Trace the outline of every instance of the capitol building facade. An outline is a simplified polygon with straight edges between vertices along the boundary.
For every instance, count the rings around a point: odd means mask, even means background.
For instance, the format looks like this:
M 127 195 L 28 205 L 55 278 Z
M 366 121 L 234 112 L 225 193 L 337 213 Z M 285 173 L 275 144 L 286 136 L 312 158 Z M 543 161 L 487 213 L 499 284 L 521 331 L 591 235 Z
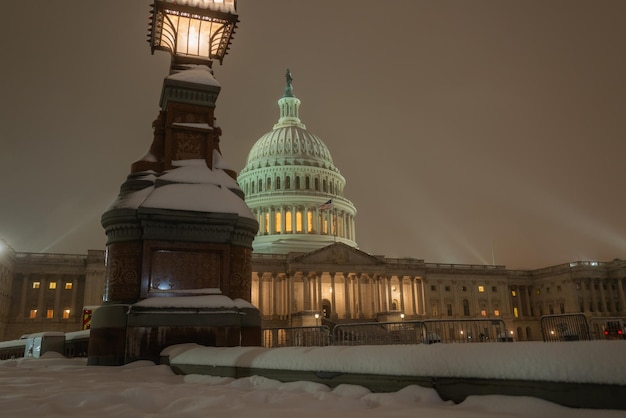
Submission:
M 253 243 L 252 274 L 249 281 L 252 302 L 261 312 L 264 328 L 327 325 L 360 322 L 384 322 L 417 319 L 495 319 L 504 321 L 516 341 L 541 340 L 540 317 L 547 315 L 581 313 L 588 318 L 626 318 L 626 260 L 598 261 L 578 261 L 532 270 L 509 270 L 504 266 L 432 263 L 416 258 L 395 259 L 366 253 L 357 248 L 356 208 L 344 194 L 346 181 L 334 164 L 329 149 L 320 138 L 308 131 L 299 116 L 300 100 L 294 95 L 291 76 L 288 72 L 284 95 L 278 100 L 279 118 L 272 130 L 261 137 L 250 150 L 246 164 L 238 176 L 238 182 L 245 195 L 245 200 L 261 226 Z M 48 330 L 75 331 L 83 327 L 82 311 L 84 306 L 96 306 L 101 304 L 105 280 L 104 251 L 91 250 L 85 255 L 16 253 L 5 242 L 0 251 L 0 339 L 14 339 L 24 334 Z

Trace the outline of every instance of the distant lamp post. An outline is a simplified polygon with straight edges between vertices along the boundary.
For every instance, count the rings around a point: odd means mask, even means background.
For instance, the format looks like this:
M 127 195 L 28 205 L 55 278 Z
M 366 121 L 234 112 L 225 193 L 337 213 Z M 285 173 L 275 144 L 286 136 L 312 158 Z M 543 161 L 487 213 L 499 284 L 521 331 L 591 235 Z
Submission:
M 319 324 L 319 317 L 320 317 L 319 313 L 315 313 L 314 318 L 315 316 L 316 322 L 316 326 L 320 325 Z
M 400 315 L 401 320 L 404 320 L 405 316 L 404 312 L 403 314 L 402 312 Z
M 152 51 L 159 50 L 170 52 L 172 56 L 172 68 L 179 64 L 205 64 L 211 66 L 212 60 L 217 60 L 221 63 L 228 50 L 238 22 L 238 17 L 236 9 L 236 0 L 155 0 L 152 6 L 149 34 L 149 41 Z

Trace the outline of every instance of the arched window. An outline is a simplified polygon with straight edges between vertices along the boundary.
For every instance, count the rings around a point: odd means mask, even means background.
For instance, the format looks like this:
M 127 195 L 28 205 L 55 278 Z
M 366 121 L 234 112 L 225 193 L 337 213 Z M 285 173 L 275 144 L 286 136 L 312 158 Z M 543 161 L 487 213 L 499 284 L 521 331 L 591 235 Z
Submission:
M 300 189 L 300 176 L 296 176 L 295 179 L 295 189 L 298 190 Z
M 258 192 L 262 192 L 263 188 L 262 187 L 262 181 L 260 178 L 258 181 Z
M 271 189 L 271 179 L 269 178 L 267 178 L 266 183 L 266 190 L 270 191 Z
M 310 178 L 311 177 L 307 176 L 305 178 L 305 189 L 309 190 L 310 188 Z
M 251 193 L 254 194 L 255 192 L 255 187 L 254 182 L 251 182 Z
M 330 193 L 333 194 L 334 192 L 334 182 L 330 182 Z
M 285 232 L 290 233 L 294 232 L 293 231 L 292 224 L 292 212 L 290 211 L 286 211 L 285 214 Z
M 288 190 L 292 187 L 291 186 L 290 178 L 288 175 L 285 180 L 285 189 Z
M 322 183 L 322 186 L 323 192 L 327 192 L 327 186 L 326 179 L 324 179 Z
M 280 177 L 277 177 L 276 180 L 276 190 L 280 190 L 281 186 Z
M 314 180 L 314 183 L 315 191 L 319 191 L 319 178 L 316 177 Z

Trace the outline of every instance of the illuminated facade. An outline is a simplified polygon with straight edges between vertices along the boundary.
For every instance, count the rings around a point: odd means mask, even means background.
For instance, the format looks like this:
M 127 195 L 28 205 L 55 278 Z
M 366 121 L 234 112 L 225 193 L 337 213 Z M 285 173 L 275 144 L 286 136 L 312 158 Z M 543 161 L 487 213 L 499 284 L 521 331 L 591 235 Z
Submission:
M 345 180 L 334 165 L 329 150 L 321 140 L 306 130 L 298 115 L 300 102 L 293 93 L 289 74 L 285 94 L 279 101 L 280 118 L 272 131 L 260 138 L 251 150 L 245 167 L 237 179 L 246 196 L 246 202 L 261 225 L 253 244 L 251 267 L 251 303 L 260 310 L 265 328 L 323 324 L 328 325 L 361 321 L 394 321 L 414 319 L 470 319 L 485 318 L 502 319 L 517 341 L 541 340 L 540 319 L 543 315 L 582 313 L 589 319 L 626 318 L 626 260 L 617 259 L 607 262 L 579 261 L 532 270 L 510 270 L 503 266 L 433 263 L 414 258 L 393 259 L 360 251 L 356 245 L 355 222 L 356 209 L 343 195 Z M 28 333 L 49 330 L 77 331 L 82 325 L 78 312 L 84 305 L 99 305 L 103 299 L 104 281 L 104 251 L 89 251 L 87 256 L 73 255 L 17 253 L 5 248 L 0 254 L 0 336 L 7 340 Z M 49 289 L 54 281 L 57 289 Z

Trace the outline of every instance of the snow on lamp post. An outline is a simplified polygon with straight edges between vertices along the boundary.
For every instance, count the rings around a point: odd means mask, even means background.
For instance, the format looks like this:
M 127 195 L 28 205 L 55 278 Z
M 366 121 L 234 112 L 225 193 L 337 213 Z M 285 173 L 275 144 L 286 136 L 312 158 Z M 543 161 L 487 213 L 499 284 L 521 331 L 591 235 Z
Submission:
M 195 64 L 202 63 L 210 65 L 213 60 L 217 60 L 221 63 L 228 50 L 238 22 L 238 17 L 236 9 L 236 0 L 155 0 L 152 6 L 150 27 L 148 36 L 152 51 L 159 50 L 170 52 L 172 56 L 172 67 L 179 64 Z

